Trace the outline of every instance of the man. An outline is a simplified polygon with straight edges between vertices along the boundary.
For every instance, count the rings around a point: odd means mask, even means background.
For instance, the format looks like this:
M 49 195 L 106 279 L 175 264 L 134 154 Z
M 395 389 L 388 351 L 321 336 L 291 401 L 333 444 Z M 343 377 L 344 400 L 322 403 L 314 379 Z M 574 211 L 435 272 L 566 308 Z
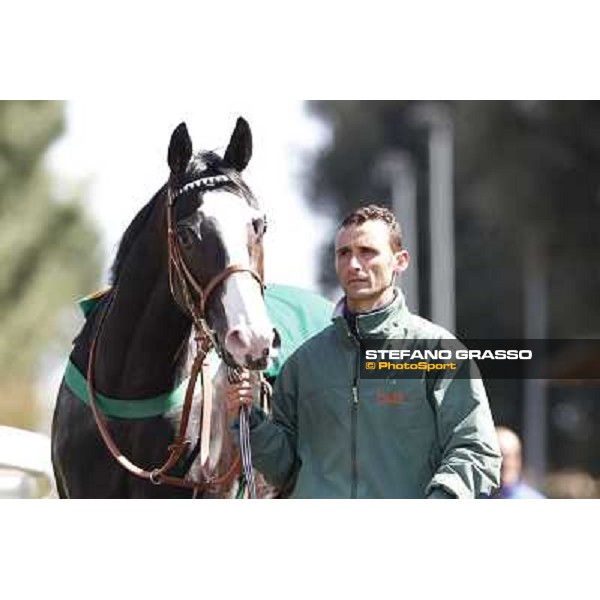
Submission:
M 361 379 L 359 371 L 360 351 L 359 340 L 371 338 L 431 340 L 431 344 L 453 337 L 449 332 L 409 312 L 402 294 L 395 286 L 396 277 L 408 267 L 409 254 L 402 246 L 400 227 L 391 212 L 375 204 L 354 210 L 342 223 L 337 233 L 335 263 L 337 276 L 346 296 L 337 305 L 331 325 L 302 345 L 286 362 L 276 382 L 272 401 L 273 413 L 270 419 L 254 407 L 251 415 L 251 443 L 254 466 L 275 486 L 292 485 L 291 496 L 297 498 L 459 498 L 489 494 L 499 481 L 500 458 L 493 424 L 482 380 L 449 376 L 426 379 Z M 237 412 L 241 404 L 251 404 L 251 395 L 247 383 L 229 388 L 228 410 Z
M 502 457 L 501 480 L 501 488 L 493 497 L 499 499 L 541 499 L 545 498 L 542 494 L 527 484 L 521 479 L 522 467 L 522 448 L 520 439 L 515 432 L 505 427 L 497 427 L 496 430 Z

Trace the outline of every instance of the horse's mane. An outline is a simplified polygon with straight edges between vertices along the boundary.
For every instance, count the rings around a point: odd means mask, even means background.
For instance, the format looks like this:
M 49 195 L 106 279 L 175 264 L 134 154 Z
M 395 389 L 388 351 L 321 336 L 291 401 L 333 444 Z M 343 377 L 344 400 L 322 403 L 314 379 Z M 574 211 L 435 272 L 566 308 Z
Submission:
M 119 279 L 121 269 L 127 255 L 139 233 L 145 226 L 153 210 L 158 198 L 166 194 L 166 183 L 143 208 L 139 211 L 122 236 L 115 258 L 110 269 L 110 285 L 113 286 Z

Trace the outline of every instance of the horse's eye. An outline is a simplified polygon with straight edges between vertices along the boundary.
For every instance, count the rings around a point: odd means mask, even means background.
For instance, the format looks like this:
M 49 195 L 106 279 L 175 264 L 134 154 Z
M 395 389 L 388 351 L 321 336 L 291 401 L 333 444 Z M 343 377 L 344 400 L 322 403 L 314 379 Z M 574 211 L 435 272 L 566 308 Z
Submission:
M 259 237 L 261 237 L 266 231 L 266 223 L 264 219 L 258 218 L 253 220 L 253 226 L 255 234 Z
M 191 248 L 194 242 L 194 235 L 189 228 L 184 226 L 179 226 L 177 230 L 178 239 L 181 245 L 186 249 Z

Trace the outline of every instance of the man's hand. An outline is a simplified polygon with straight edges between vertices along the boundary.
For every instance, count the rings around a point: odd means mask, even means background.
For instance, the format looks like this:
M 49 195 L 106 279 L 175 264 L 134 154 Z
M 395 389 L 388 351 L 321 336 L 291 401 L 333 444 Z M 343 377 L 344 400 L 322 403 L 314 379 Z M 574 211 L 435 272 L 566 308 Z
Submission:
M 225 383 L 225 396 L 226 410 L 229 416 L 236 415 L 239 413 L 241 406 L 252 406 L 253 400 L 253 396 L 252 387 L 249 380 L 249 374 L 245 371 L 241 383 Z

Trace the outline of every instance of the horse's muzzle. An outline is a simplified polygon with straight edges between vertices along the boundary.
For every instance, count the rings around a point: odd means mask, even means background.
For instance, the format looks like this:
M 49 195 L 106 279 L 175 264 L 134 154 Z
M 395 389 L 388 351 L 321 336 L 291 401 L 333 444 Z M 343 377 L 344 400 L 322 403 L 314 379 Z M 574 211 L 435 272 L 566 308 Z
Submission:
M 229 331 L 225 338 L 224 345 L 224 349 L 234 363 L 239 366 L 253 370 L 262 370 L 268 367 L 269 357 L 275 356 L 281 345 L 281 340 L 278 332 L 274 329 L 271 330 L 269 335 L 259 335 L 244 327 L 236 327 Z

